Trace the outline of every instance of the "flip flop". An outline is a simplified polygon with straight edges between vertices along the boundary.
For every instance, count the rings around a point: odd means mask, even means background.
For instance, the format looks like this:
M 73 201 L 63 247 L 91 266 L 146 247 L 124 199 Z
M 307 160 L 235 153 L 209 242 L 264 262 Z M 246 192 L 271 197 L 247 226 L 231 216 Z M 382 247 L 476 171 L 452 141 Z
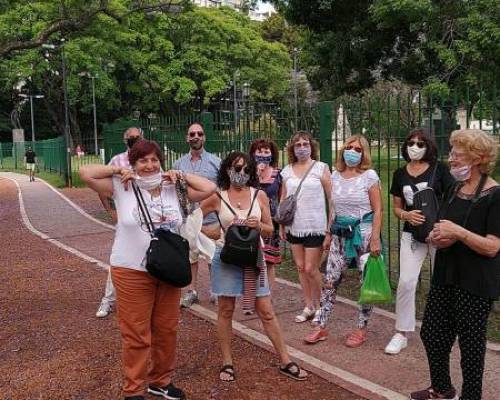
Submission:
M 223 373 L 227 374 L 229 377 L 229 379 L 224 380 L 219 377 L 222 382 L 231 382 L 235 381 L 235 371 L 233 365 L 229 364 L 225 364 L 220 370 L 220 374 Z

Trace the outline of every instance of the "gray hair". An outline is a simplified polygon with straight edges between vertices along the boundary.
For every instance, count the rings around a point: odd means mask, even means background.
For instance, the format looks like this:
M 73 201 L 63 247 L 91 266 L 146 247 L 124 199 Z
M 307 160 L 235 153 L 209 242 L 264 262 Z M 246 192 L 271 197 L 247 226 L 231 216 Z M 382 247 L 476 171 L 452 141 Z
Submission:
M 123 134 L 123 138 L 126 139 L 129 133 L 130 133 L 134 130 L 140 131 L 139 132 L 140 136 L 143 137 L 144 137 L 144 135 L 143 130 L 139 127 L 130 127 L 126 129 Z

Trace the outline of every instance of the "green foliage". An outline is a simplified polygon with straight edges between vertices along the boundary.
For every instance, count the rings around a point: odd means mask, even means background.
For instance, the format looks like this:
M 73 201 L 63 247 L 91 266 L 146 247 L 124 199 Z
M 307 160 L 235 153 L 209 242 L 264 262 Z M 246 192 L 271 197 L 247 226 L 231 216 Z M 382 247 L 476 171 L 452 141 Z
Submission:
M 429 83 L 428 92 L 437 89 L 440 93 L 443 87 L 453 88 L 467 82 L 492 82 L 500 71 L 500 2 L 493 0 L 464 1 L 460 0 L 439 1 L 421 0 L 311 0 L 306 2 L 298 0 L 274 1 L 290 22 L 308 27 L 310 33 L 307 49 L 308 76 L 316 88 L 320 88 L 325 96 L 354 92 L 371 86 L 380 79 L 398 79 L 410 84 L 421 85 Z M 436 82 L 441 83 L 440 87 L 436 88 Z

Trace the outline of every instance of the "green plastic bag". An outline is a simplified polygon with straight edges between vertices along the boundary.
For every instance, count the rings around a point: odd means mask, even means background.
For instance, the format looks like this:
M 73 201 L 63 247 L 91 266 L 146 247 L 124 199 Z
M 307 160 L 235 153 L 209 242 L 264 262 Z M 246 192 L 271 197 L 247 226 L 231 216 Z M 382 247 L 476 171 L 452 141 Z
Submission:
M 381 256 L 375 257 L 370 255 L 366 263 L 364 273 L 364 280 L 360 292 L 359 304 L 390 303 L 392 302 L 392 293 L 384 262 Z

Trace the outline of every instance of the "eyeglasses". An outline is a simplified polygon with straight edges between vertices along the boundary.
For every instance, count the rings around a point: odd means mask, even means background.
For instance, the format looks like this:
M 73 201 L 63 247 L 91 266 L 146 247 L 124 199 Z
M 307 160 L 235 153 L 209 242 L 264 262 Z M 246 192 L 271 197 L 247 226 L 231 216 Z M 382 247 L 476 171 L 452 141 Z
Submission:
M 407 146 L 410 147 L 414 146 L 415 145 L 419 148 L 424 148 L 426 146 L 425 142 L 421 141 L 408 140 L 407 142 Z
M 449 160 L 453 160 L 462 159 L 467 155 L 464 153 L 460 153 L 452 150 L 452 151 L 449 152 Z
M 353 150 L 357 152 L 358 153 L 362 153 L 363 151 L 364 150 L 360 147 L 356 147 L 351 145 L 348 145 L 344 148 L 347 150 Z
M 193 131 L 189 132 L 189 138 L 194 138 L 195 136 L 202 137 L 204 136 L 204 132 L 202 131 Z
M 310 147 L 310 143 L 308 142 L 304 142 L 302 143 L 295 143 L 294 146 L 295 148 L 306 147 L 304 148 Z

